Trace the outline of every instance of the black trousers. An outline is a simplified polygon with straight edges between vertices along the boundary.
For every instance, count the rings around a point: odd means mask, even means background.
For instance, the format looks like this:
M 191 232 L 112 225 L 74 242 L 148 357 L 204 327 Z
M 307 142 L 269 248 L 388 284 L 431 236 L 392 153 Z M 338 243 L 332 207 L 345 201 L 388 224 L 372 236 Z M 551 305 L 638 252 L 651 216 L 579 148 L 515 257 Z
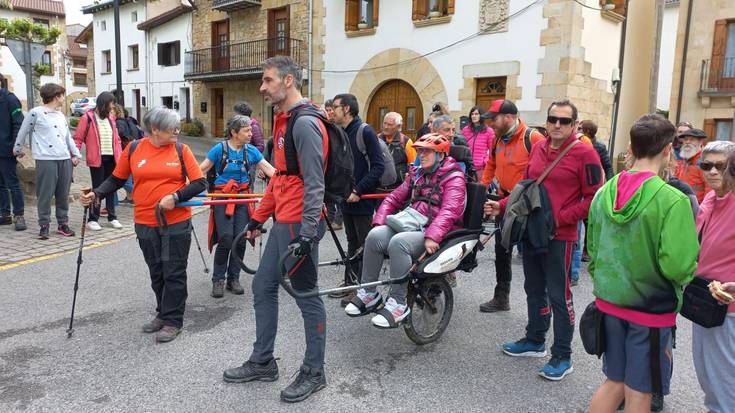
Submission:
M 364 247 L 365 241 L 372 227 L 372 216 L 353 215 L 343 214 L 343 222 L 348 244 L 347 254 L 348 258 L 354 255 L 360 247 Z M 360 259 L 360 262 L 346 265 L 345 272 L 345 284 L 355 284 L 350 275 L 350 269 L 355 273 L 359 283 L 362 273 L 362 263 Z
M 495 238 L 495 261 L 496 283 L 494 294 L 495 297 L 504 297 L 508 299 L 510 292 L 512 277 L 511 261 L 512 257 L 512 245 L 510 250 L 506 250 L 501 243 L 501 232 L 497 232 Z M 496 223 L 500 226 L 500 220 L 496 218 Z
M 95 188 L 102 184 L 112 173 L 116 165 L 114 156 L 110 155 L 102 155 L 101 165 L 98 167 L 89 167 L 93 187 Z M 105 206 L 108 212 L 108 221 L 116 220 L 115 206 L 114 202 L 115 198 L 115 194 L 114 192 L 105 197 Z M 100 205 L 93 205 L 89 214 L 89 221 L 98 221 L 100 214 Z
M 192 228 L 190 219 L 186 221 L 170 225 L 164 229 L 139 224 L 135 224 L 137 238 L 146 263 L 148 265 L 151 279 L 151 285 L 156 298 L 156 309 L 157 317 L 166 325 L 181 328 L 183 324 L 183 318 L 187 296 L 187 268 Z

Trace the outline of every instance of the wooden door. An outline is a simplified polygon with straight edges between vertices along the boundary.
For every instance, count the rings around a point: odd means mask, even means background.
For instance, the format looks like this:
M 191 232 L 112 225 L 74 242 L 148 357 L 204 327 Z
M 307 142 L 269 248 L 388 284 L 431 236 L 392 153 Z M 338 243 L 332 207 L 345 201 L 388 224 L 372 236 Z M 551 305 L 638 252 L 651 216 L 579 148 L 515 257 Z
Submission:
M 504 99 L 506 94 L 506 87 L 507 77 L 493 77 L 491 78 L 478 78 L 476 84 L 476 99 L 475 104 L 483 109 L 487 109 L 490 105 L 492 101 L 499 99 Z
M 290 8 L 287 6 L 281 8 L 268 10 L 268 56 L 271 57 L 277 55 L 290 55 Z
M 403 118 L 403 123 L 402 132 L 411 138 L 415 138 L 416 132 L 421 126 L 424 120 L 423 115 L 422 103 L 418 95 L 411 85 L 402 80 L 394 79 L 383 84 L 374 94 L 369 104 L 368 110 L 367 121 L 377 132 L 381 132 L 383 119 L 386 113 L 391 112 L 397 112 L 401 114 Z
M 225 71 L 229 70 L 229 20 L 222 20 L 224 21 L 212 22 L 212 54 L 212 71 Z
M 213 103 L 214 129 L 215 130 L 211 131 L 212 136 L 222 136 L 225 127 L 224 124 L 224 89 L 218 88 L 213 90 Z

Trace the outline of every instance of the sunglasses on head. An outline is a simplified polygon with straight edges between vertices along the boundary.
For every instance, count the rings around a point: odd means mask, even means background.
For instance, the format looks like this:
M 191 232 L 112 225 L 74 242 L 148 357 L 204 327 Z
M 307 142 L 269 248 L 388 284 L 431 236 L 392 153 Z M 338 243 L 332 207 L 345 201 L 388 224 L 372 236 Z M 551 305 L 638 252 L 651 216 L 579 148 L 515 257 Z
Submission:
M 568 117 L 564 117 L 548 116 L 547 119 L 547 123 L 551 124 L 555 124 L 558 122 L 562 125 L 570 125 L 572 124 L 574 120 L 573 119 Z
M 720 173 L 724 172 L 727 167 L 728 166 L 726 162 L 700 162 L 699 166 L 701 170 L 707 172 L 711 171 L 713 167 L 717 169 Z

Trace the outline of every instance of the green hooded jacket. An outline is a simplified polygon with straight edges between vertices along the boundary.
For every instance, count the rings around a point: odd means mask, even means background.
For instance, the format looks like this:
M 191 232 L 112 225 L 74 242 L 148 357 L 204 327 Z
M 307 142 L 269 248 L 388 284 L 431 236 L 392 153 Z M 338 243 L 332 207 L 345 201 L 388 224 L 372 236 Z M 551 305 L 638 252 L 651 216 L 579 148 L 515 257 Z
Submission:
M 589 270 L 594 282 L 593 294 L 599 298 L 620 307 L 655 314 L 678 312 L 681 306 L 683 286 L 690 282 L 695 271 L 699 248 L 690 201 L 687 197 L 657 176 L 646 179 L 621 209 L 615 212 L 614 207 L 618 192 L 619 173 L 598 191 L 591 205 L 588 222 L 587 248 L 591 259 Z

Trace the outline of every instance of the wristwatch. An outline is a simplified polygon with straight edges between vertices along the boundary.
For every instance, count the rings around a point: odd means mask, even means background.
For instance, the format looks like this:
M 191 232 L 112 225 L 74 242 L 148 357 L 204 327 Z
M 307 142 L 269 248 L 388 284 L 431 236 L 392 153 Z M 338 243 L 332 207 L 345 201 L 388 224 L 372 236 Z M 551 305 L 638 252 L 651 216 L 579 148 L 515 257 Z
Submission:
M 175 202 L 175 203 L 179 203 L 179 197 L 177 193 L 176 192 L 171 194 Z

